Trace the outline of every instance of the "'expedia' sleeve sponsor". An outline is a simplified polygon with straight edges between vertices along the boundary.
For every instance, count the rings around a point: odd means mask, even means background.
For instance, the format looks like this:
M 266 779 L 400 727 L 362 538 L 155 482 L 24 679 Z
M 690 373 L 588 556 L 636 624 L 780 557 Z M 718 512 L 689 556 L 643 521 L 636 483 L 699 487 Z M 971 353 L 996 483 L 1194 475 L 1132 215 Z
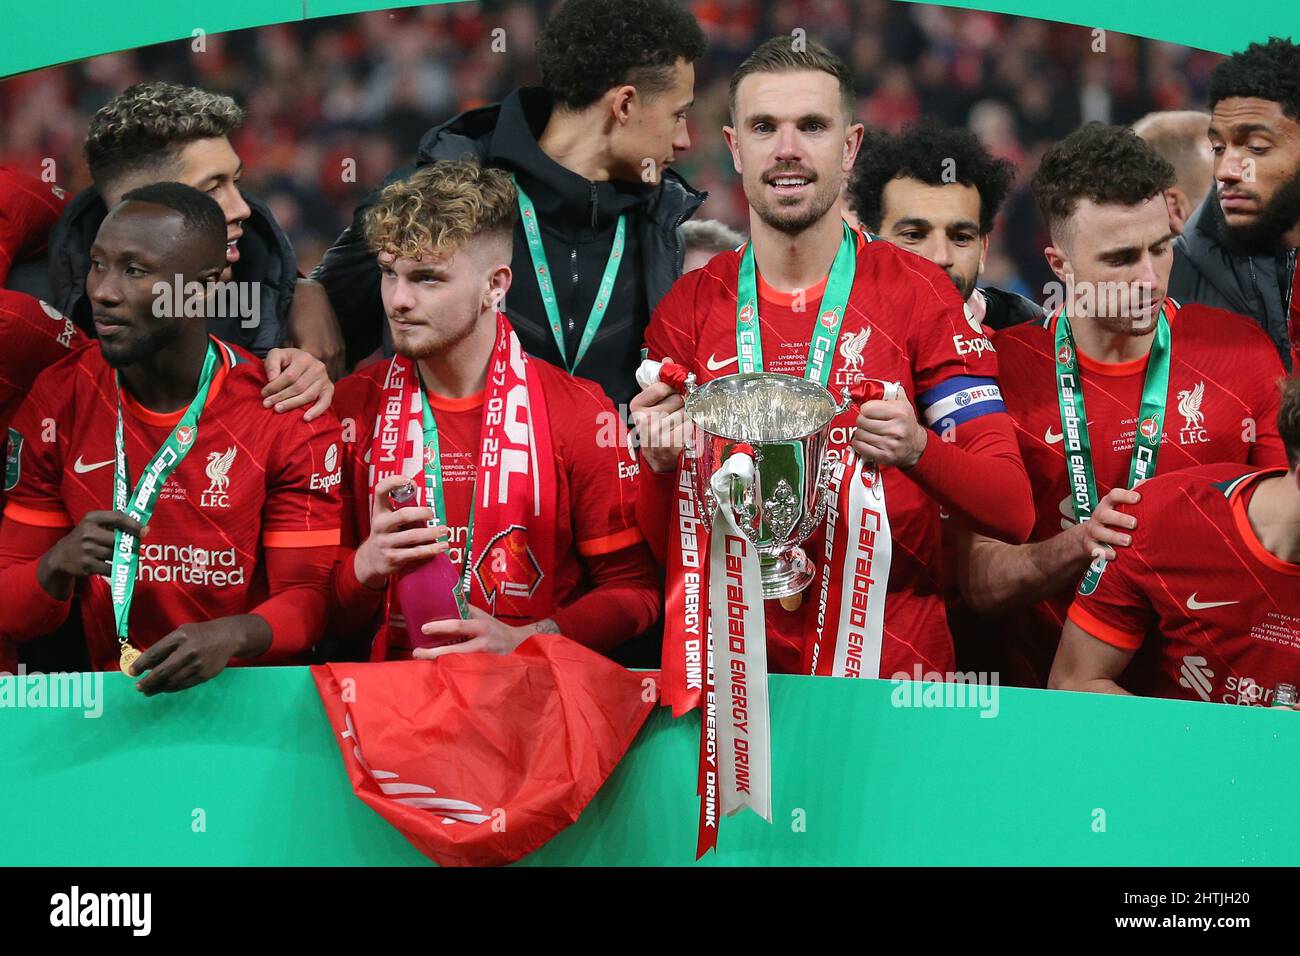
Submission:
M 340 488 L 344 459 L 339 422 L 331 411 L 310 423 L 304 422 L 300 416 L 277 416 L 278 432 L 270 454 L 275 466 L 267 471 L 268 485 L 261 532 L 263 544 L 269 548 L 337 546 L 339 542 L 340 514 Z
M 952 281 L 937 266 L 917 256 L 905 254 L 899 256 L 899 281 L 893 288 L 897 307 L 904 307 L 910 298 L 909 347 L 918 408 L 925 413 L 927 403 L 950 402 L 952 411 L 962 411 L 966 420 L 990 412 L 994 401 L 1000 405 L 1001 397 L 987 389 L 995 390 L 998 370 L 993 342 L 979 324 L 970 317 Z M 947 386 L 953 379 L 961 383 L 959 387 Z
M 7 427 L 9 419 L 41 370 L 60 359 L 85 341 L 85 337 L 70 320 L 46 303 L 22 293 L 0 289 L 0 428 Z
M 584 557 L 607 554 L 642 543 L 642 536 L 636 521 L 637 477 L 641 463 L 628 444 L 626 428 L 610 402 L 594 383 L 569 378 L 564 390 L 548 390 L 548 401 L 555 412 L 552 423 L 564 422 L 563 451 L 569 484 L 575 549 Z

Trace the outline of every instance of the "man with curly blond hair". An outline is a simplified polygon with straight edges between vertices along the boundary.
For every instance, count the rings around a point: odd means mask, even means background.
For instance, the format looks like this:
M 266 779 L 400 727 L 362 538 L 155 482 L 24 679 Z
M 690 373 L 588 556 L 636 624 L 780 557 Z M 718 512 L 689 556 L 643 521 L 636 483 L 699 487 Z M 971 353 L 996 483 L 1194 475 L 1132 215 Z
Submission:
M 520 188 L 519 204 L 535 211 L 536 229 L 528 230 L 526 216 L 516 225 L 511 263 L 516 279 L 504 309 L 527 353 L 599 383 L 615 403 L 626 403 L 637 390 L 634 380 L 643 334 L 653 308 L 682 272 L 685 246 L 680 227 L 705 200 L 670 167 L 690 143 L 685 117 L 694 101 L 694 62 L 704 54 L 705 37 L 689 10 L 676 0 L 565 0 L 548 20 L 536 47 L 543 86 L 517 88 L 500 103 L 467 111 L 428 131 L 420 142 L 415 164 L 392 173 L 386 183 L 407 177 L 415 168 L 439 160 L 468 158 L 510 172 Z M 326 287 L 347 340 L 352 363 L 378 348 L 384 334 L 378 270 L 364 238 L 363 218 L 372 194 L 312 274 Z
M 340 381 L 336 409 L 343 423 L 344 542 L 334 572 L 333 656 L 363 656 L 378 660 L 478 651 L 508 653 L 533 633 L 557 633 L 604 652 L 653 625 L 661 606 L 657 574 L 635 521 L 635 473 L 615 411 L 599 386 L 527 356 L 500 307 L 511 284 L 512 233 L 517 220 L 516 191 L 508 173 L 466 161 L 436 162 L 385 188 L 363 219 L 365 238 L 377 257 L 382 298 L 396 355 Z M 445 554 L 459 577 L 461 617 L 439 621 L 406 621 L 390 586 L 399 575 Z M 365 647 L 345 647 L 349 635 L 365 635 Z
M 313 418 L 327 408 L 332 389 L 324 362 L 334 362 L 336 375 L 342 372 L 341 342 L 328 300 L 320 286 L 299 276 L 293 247 L 267 206 L 240 189 L 243 166 L 229 139 L 245 118 L 244 110 L 230 97 L 179 84 L 157 81 L 133 85 L 108 101 L 91 119 L 84 149 L 93 184 L 72 200 L 50 231 L 46 261 L 29 262 L 17 270 L 8 286 L 47 301 L 93 336 L 92 304 L 86 292 L 87 274 L 104 266 L 89 252 L 101 222 L 126 192 L 154 182 L 174 180 L 206 192 L 220 205 L 226 224 L 226 266 L 219 278 L 226 295 L 218 301 L 239 307 L 207 310 L 209 332 L 264 359 L 270 381 L 266 396 L 281 412 L 308 405 Z

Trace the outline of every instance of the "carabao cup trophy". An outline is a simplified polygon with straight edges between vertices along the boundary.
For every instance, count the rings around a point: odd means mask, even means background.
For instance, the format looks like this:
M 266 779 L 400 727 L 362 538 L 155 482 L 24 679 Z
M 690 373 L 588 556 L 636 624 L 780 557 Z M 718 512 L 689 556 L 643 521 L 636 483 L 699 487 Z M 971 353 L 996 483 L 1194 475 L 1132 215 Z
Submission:
M 831 421 L 851 404 L 849 395 L 837 400 L 827 388 L 807 379 L 784 374 L 755 372 L 732 374 L 696 387 L 693 375 L 685 382 L 685 411 L 695 425 L 686 454 L 693 456 L 696 496 L 706 504 L 705 514 L 712 514 L 718 504 L 709 481 L 737 444 L 752 447 L 755 466 L 754 480 L 732 497 L 735 522 L 757 549 L 760 557 L 763 599 L 786 598 L 806 590 L 816 573 L 801 546 L 820 526 L 826 513 L 826 494 L 833 466 L 827 455 Z

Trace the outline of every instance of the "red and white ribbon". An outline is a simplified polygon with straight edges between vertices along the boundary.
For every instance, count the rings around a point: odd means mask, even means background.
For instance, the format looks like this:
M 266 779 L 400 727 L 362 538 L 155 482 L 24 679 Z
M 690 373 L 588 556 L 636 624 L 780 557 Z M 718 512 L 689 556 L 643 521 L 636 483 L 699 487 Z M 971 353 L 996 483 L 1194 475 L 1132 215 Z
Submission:
M 817 614 L 807 617 L 805 673 L 854 678 L 879 678 L 886 593 L 892 556 L 892 539 L 885 499 L 884 477 L 877 468 L 846 451 L 843 459 L 835 464 L 830 481 Z M 872 400 L 896 400 L 904 395 L 898 384 L 865 379 L 855 382 L 849 393 L 859 405 Z
M 753 487 L 755 475 L 754 458 L 741 447 L 731 454 L 710 480 L 716 503 L 710 543 L 710 613 L 716 668 L 717 737 L 720 812 L 727 816 L 747 806 L 771 823 L 771 762 L 765 621 L 758 549 L 737 526 L 733 512 L 733 496 Z

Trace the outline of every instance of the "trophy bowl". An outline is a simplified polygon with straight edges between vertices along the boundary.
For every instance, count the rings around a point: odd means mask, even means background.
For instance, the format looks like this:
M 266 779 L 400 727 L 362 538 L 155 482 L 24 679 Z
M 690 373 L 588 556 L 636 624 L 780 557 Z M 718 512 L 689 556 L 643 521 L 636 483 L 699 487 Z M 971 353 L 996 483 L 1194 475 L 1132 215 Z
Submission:
M 826 458 L 831 421 L 849 406 L 849 397 L 837 400 L 830 391 L 809 379 L 777 373 L 755 372 L 729 375 L 686 390 L 685 410 L 695 426 L 687 452 L 694 458 L 695 490 L 711 516 L 718 505 L 709 481 L 737 444 L 746 443 L 754 449 L 755 481 L 733 497 L 733 512 L 738 526 L 758 549 L 762 570 L 762 592 L 765 600 L 800 594 L 811 582 L 816 572 L 800 545 L 815 532 L 825 518 L 827 488 L 833 466 Z

